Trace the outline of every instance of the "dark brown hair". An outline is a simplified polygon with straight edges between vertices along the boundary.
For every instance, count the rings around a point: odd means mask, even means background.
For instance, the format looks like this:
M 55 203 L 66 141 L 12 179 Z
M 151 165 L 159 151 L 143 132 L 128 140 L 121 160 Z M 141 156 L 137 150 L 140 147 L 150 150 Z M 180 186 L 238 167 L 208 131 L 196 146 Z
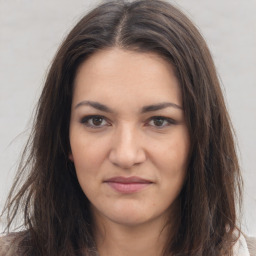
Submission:
M 234 143 L 232 129 L 215 69 L 208 47 L 197 29 L 185 15 L 167 2 L 155 0 L 127 1 L 112 1 L 101 5 L 82 18 L 68 35 L 57 52 L 50 69 L 38 104 L 33 131 L 26 148 L 20 168 L 6 205 L 9 230 L 20 210 L 24 215 L 23 229 L 27 230 L 19 234 L 20 248 L 24 248 L 28 251 L 23 255 L 52 256 L 65 256 L 80 255 L 82 248 L 87 248 L 88 253 L 94 247 L 92 225 L 88 201 L 78 183 L 73 164 L 68 160 L 69 146 L 69 127 L 73 82 L 79 65 L 91 55 L 100 49 L 115 47 L 138 52 L 154 52 L 165 58 L 173 65 L 181 87 L 183 99 L 183 105 L 191 139 L 191 155 L 185 183 L 179 197 L 179 210 L 174 234 L 166 243 L 163 255 L 208 255 L 232 255 L 231 250 L 234 240 L 234 232 L 237 228 L 236 202 L 239 202 L 242 183 Z M 25 182 L 19 187 L 23 175 L 27 175 Z

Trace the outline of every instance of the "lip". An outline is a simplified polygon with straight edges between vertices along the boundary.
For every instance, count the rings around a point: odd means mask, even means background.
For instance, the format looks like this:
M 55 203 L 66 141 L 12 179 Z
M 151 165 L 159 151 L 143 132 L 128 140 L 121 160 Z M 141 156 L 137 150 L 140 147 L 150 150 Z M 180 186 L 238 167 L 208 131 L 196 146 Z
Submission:
M 119 177 L 113 177 L 103 182 L 106 183 L 111 187 L 111 188 L 120 193 L 127 194 L 138 192 L 151 185 L 153 182 L 149 180 L 139 177 L 135 176 L 127 177 L 117 176 Z

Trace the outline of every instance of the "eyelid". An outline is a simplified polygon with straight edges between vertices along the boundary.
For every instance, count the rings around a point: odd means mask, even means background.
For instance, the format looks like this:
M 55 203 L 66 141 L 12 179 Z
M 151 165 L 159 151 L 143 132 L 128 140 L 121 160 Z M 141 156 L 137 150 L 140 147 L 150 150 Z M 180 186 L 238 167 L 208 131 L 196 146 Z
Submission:
M 149 122 L 154 120 L 155 119 L 159 118 L 160 119 L 164 119 L 162 120 L 167 121 L 167 125 L 162 126 L 158 126 L 154 125 L 152 126 L 158 129 L 164 128 L 168 126 L 177 124 L 177 121 L 172 118 L 163 116 L 153 116 L 149 118 L 147 122 L 148 125 L 149 123 Z
M 90 128 L 97 129 L 103 128 L 107 126 L 111 126 L 111 123 L 109 119 L 102 115 L 97 115 L 87 115 L 83 117 L 80 119 L 80 123 Z M 159 116 L 153 116 L 147 119 L 146 122 L 146 126 L 150 126 L 155 128 L 158 129 L 162 129 L 171 125 L 173 125 L 177 124 L 177 121 L 172 118 L 158 115 Z M 101 124 L 97 126 L 89 123 L 90 119 L 94 119 L 92 118 L 102 118 L 104 123 L 105 121 L 106 123 L 102 125 Z M 161 125 L 159 126 L 150 124 L 151 121 L 154 121 L 154 119 L 159 119 L 164 121 L 162 122 L 167 122 L 163 125 Z
M 109 121 L 105 116 L 101 115 L 88 115 L 83 117 L 82 117 L 80 121 L 80 123 L 86 126 L 87 127 L 95 129 L 99 129 L 104 127 L 106 126 L 110 126 L 110 122 Z M 107 124 L 103 125 L 97 126 L 89 124 L 88 122 L 91 118 L 92 119 L 95 118 L 101 118 L 108 124 L 106 125 Z

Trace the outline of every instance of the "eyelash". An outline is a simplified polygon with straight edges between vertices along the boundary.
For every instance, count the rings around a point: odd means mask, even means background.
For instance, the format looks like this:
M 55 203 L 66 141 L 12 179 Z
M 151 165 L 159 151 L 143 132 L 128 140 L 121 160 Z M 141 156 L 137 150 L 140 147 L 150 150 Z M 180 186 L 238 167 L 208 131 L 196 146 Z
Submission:
M 98 115 L 90 115 L 82 118 L 80 122 L 86 126 L 90 128 L 97 129 L 99 129 L 105 126 L 111 126 L 110 122 L 104 116 Z M 162 126 L 153 125 L 151 125 L 157 129 L 161 129 L 171 125 L 174 125 L 178 123 L 174 120 L 174 119 L 166 117 L 160 116 L 152 116 L 154 117 L 150 117 L 147 122 L 147 126 L 150 126 L 149 122 L 156 121 L 158 118 L 158 122 L 159 120 L 164 121 L 162 122 L 166 124 Z M 94 119 L 95 118 L 101 119 L 107 123 L 105 125 L 101 125 L 97 126 L 90 123 L 88 123 Z
M 107 124 L 107 126 L 110 126 L 110 124 L 107 120 L 106 122 L 106 118 L 104 116 L 96 115 L 88 115 L 90 116 L 86 116 L 81 119 L 81 123 L 90 128 L 97 129 L 104 127 L 102 126 L 96 126 L 92 124 L 89 123 L 90 119 L 91 121 L 95 118 L 98 118 L 104 120 Z
M 152 121 L 156 121 L 158 119 L 159 121 L 159 119 L 164 122 L 165 122 L 165 125 L 163 126 L 158 126 L 154 125 L 155 128 L 159 129 L 164 128 L 168 126 L 177 124 L 177 123 L 174 119 L 166 117 L 160 116 L 155 116 L 151 117 L 147 123 L 149 124 Z

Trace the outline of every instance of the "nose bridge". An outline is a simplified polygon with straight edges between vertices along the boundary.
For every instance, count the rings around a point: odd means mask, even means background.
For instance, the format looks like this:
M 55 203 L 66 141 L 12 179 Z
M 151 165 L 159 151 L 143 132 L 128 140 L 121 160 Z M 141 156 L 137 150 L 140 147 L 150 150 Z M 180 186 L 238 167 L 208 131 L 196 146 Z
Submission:
M 129 168 L 136 164 L 142 163 L 145 159 L 145 155 L 139 130 L 135 125 L 127 122 L 120 125 L 116 130 L 112 142 L 110 155 L 110 159 L 114 164 L 119 166 L 123 168 Z

